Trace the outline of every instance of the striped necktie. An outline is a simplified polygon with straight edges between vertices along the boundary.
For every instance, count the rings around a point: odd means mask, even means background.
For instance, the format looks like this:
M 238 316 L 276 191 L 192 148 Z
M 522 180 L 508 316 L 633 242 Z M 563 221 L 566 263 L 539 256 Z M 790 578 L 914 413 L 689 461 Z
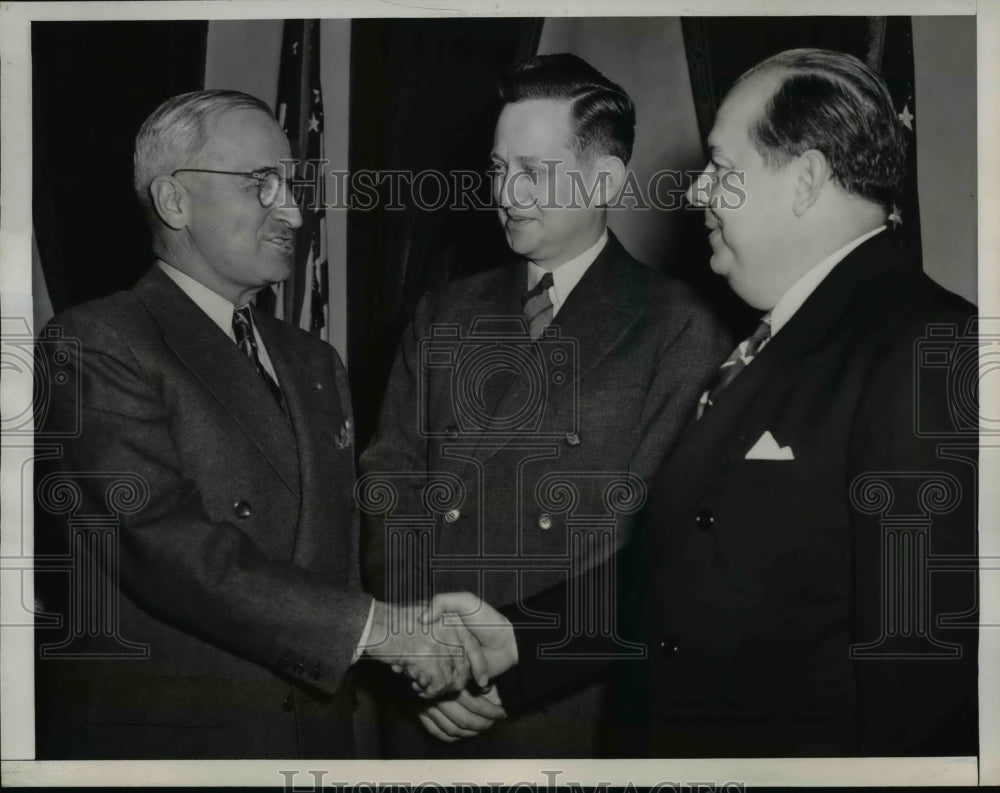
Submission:
M 282 393 L 278 385 L 268 372 L 264 369 L 260 362 L 257 346 L 253 331 L 251 314 L 249 306 L 243 306 L 234 308 L 232 327 L 237 344 L 242 351 L 249 359 L 280 407 L 283 405 Z
M 546 272 L 536 285 L 521 297 L 524 317 L 528 324 L 531 339 L 539 339 L 545 327 L 553 320 L 553 305 L 548 294 L 548 289 L 553 286 L 553 278 L 551 272 Z
M 711 386 L 703 393 L 699 402 L 697 415 L 700 419 L 704 413 L 715 404 L 719 394 L 751 363 L 755 356 L 759 354 L 771 337 L 771 316 L 769 312 L 762 319 L 754 333 L 740 344 L 720 367 Z

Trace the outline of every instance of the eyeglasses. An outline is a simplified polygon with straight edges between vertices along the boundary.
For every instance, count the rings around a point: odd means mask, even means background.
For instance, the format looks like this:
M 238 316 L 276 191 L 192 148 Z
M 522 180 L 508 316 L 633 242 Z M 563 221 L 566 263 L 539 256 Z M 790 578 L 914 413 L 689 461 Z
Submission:
M 281 174 L 276 170 L 271 169 L 267 170 L 247 172 L 236 172 L 217 170 L 186 168 L 181 168 L 172 172 L 171 177 L 181 172 L 190 172 L 229 175 L 253 179 L 258 182 L 258 199 L 263 208 L 269 208 L 274 204 L 285 182 Z

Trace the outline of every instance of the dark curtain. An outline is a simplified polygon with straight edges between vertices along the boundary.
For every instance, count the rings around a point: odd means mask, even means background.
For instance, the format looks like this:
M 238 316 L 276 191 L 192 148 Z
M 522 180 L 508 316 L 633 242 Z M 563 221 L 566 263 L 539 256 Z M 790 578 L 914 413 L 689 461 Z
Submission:
M 707 139 L 717 110 L 727 92 L 743 72 L 764 59 L 783 50 L 802 47 L 817 47 L 847 52 L 863 60 L 886 80 L 898 114 L 915 113 L 911 22 L 909 17 L 858 17 L 690 18 L 681 20 L 697 117 L 703 142 Z M 709 278 L 704 264 L 709 253 L 704 231 L 699 221 L 689 225 L 684 236 L 684 272 L 674 273 L 703 287 L 733 320 L 732 324 L 738 336 L 746 335 L 756 316 L 731 294 L 722 280 Z M 889 226 L 920 259 L 920 228 L 917 189 L 915 136 L 911 124 L 908 133 L 907 176 L 895 217 Z
M 496 84 L 504 69 L 535 52 L 542 25 L 538 19 L 371 19 L 352 22 L 350 137 L 350 170 L 353 178 L 371 172 L 441 173 L 447 178 L 459 171 L 476 171 L 484 180 L 477 194 L 480 204 L 489 204 L 489 190 L 485 178 L 498 108 L 495 97 Z M 348 216 L 348 261 L 349 349 L 358 449 L 363 449 L 376 428 L 379 408 L 399 338 L 421 294 L 454 278 L 502 265 L 509 253 L 494 210 L 436 206 L 440 183 L 434 175 L 423 179 L 423 204 L 409 192 L 405 178 L 388 177 L 379 185 L 373 207 L 353 209 Z M 367 189 L 353 193 L 356 199 L 365 200 Z
M 150 265 L 150 242 L 146 224 L 132 190 L 132 156 L 135 136 L 143 120 L 167 97 L 203 87 L 207 21 L 181 22 L 33 22 L 31 31 L 33 98 L 33 221 L 40 257 L 54 311 L 131 286 Z

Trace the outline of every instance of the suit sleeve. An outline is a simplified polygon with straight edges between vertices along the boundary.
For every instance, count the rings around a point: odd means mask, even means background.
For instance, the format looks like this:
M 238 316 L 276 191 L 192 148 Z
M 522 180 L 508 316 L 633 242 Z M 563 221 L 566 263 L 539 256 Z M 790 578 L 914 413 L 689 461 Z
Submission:
M 185 473 L 171 429 L 172 411 L 141 360 L 118 331 L 106 323 L 68 319 L 61 322 L 65 339 L 74 339 L 45 348 L 43 353 L 60 357 L 60 369 L 81 384 L 77 395 L 53 399 L 45 425 L 51 433 L 78 424 L 79 432 L 65 441 L 60 475 L 76 482 L 83 501 L 80 513 L 105 513 L 104 494 L 96 485 L 101 475 L 125 473 L 146 484 L 149 499 L 137 512 L 121 517 L 118 527 L 119 586 L 135 603 L 166 623 L 259 664 L 300 676 L 303 681 L 328 691 L 336 691 L 352 660 L 372 600 L 355 585 L 333 586 L 292 563 L 270 556 L 234 524 L 211 520 L 198 487 Z
M 430 323 L 429 296 L 425 294 L 420 300 L 413 320 L 404 331 L 394 362 L 383 401 L 377 433 L 360 458 L 359 465 L 362 477 L 383 476 L 390 482 L 397 501 L 393 509 L 402 514 L 418 514 L 422 512 L 421 494 L 427 468 L 428 452 L 427 439 L 420 434 L 421 408 L 425 407 L 419 391 L 419 343 Z M 361 557 L 365 588 L 381 600 L 409 600 L 405 593 L 400 591 L 401 582 L 395 574 L 390 578 L 388 569 L 400 570 L 403 565 L 416 576 L 419 572 L 409 559 L 391 558 L 386 540 L 385 515 L 369 509 L 362 502 Z M 419 590 L 417 579 L 407 579 L 414 589 Z
M 633 666 L 635 674 L 641 674 L 647 652 L 644 643 L 642 596 L 646 571 L 642 562 L 646 555 L 642 516 L 625 546 L 594 569 L 599 577 L 617 575 L 616 601 L 618 636 L 577 634 L 566 643 L 568 584 L 559 584 L 528 599 L 524 604 L 528 611 L 558 615 L 554 625 L 524 623 L 524 612 L 515 604 L 500 608 L 500 612 L 512 622 L 518 651 L 518 663 L 496 680 L 506 710 L 512 714 L 530 711 L 547 702 L 556 700 L 607 674 L 613 665 L 626 664 Z M 619 640 L 643 649 L 641 656 L 621 654 L 622 647 Z
M 854 646 L 861 754 L 888 756 L 916 754 L 976 755 L 977 664 L 976 579 L 969 566 L 976 553 L 977 436 L 974 429 L 969 433 L 956 432 L 949 398 L 962 398 L 975 416 L 976 393 L 949 395 L 947 371 L 921 365 L 921 337 L 927 334 L 923 324 L 892 344 L 869 375 L 852 431 L 849 467 L 854 559 Z M 954 366 L 961 352 L 959 341 L 944 350 Z M 960 335 L 968 317 L 957 314 L 951 318 Z M 926 434 L 952 428 L 933 438 Z

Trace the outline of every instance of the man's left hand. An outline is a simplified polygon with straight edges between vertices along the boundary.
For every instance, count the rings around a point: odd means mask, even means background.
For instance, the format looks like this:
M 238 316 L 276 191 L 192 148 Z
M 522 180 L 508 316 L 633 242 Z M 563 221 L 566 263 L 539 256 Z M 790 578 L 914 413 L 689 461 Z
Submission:
M 473 737 L 491 728 L 496 721 L 507 716 L 495 686 L 480 695 L 475 695 L 463 690 L 457 697 L 441 700 L 419 712 L 418 717 L 428 733 L 446 743 L 451 743 L 463 738 Z

